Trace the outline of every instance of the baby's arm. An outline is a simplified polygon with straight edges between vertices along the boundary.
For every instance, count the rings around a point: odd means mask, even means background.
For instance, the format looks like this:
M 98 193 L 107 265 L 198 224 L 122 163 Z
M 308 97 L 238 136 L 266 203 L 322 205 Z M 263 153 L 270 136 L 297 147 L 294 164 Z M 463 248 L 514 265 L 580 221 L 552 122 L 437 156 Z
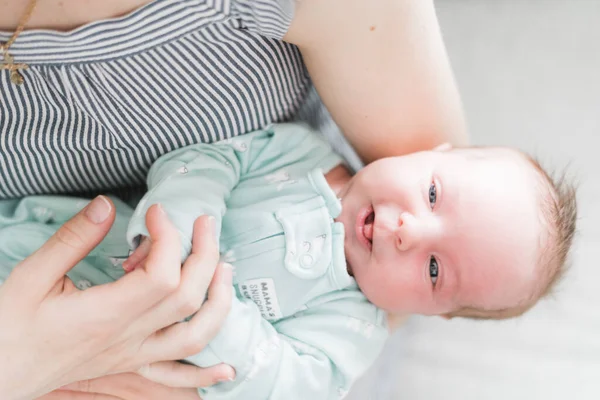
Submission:
M 280 400 L 327 400 L 341 398 L 349 389 L 353 383 L 375 360 L 380 352 L 387 337 L 384 314 L 368 302 L 360 292 L 344 291 L 329 295 L 329 299 L 320 299 L 321 304 L 309 305 L 307 310 L 271 324 L 263 318 L 254 303 L 234 300 L 230 314 L 221 331 L 203 352 L 186 360 L 205 367 L 222 362 L 233 366 L 236 370 L 236 378 L 234 382 L 221 383 L 208 388 L 199 389 L 200 396 L 205 400 L 261 399 Z
M 146 246 L 141 240 L 148 236 L 144 217 L 147 211 L 153 204 L 160 203 L 179 232 L 182 245 L 182 261 L 190 254 L 194 220 L 204 214 L 212 215 L 215 219 L 217 238 L 220 232 L 221 218 L 225 211 L 225 203 L 231 191 L 240 179 L 241 162 L 234 147 L 229 145 L 201 144 L 183 148 L 162 156 L 151 168 L 147 179 L 148 191 L 139 203 L 128 227 L 127 240 L 132 248 L 141 247 L 131 261 L 123 267 L 133 269 L 135 263 L 142 261 Z
M 194 220 L 201 215 L 207 214 L 215 217 L 217 238 L 220 236 L 221 219 L 226 209 L 226 203 L 231 191 L 244 176 L 266 176 L 286 168 L 291 165 L 301 165 L 307 172 L 318 167 L 328 170 L 341 161 L 322 137 L 301 124 L 275 124 L 272 127 L 223 142 L 212 144 L 197 144 L 173 151 L 161 157 L 150 169 L 147 181 L 149 190 L 137 206 L 128 228 L 127 239 L 132 248 L 138 247 L 141 237 L 148 236 L 144 216 L 151 205 L 160 203 L 180 233 L 182 244 L 182 261 L 186 258 L 190 251 Z

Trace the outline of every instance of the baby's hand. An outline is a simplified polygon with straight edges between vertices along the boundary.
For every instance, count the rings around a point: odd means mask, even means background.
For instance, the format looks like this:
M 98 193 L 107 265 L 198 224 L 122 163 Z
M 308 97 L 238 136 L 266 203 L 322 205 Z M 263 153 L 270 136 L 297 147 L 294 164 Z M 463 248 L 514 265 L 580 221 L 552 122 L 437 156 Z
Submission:
M 130 272 L 143 265 L 143 263 L 146 259 L 150 251 L 151 247 L 151 241 L 149 237 L 143 236 L 138 247 L 134 251 L 123 264 L 122 266 L 126 273 Z

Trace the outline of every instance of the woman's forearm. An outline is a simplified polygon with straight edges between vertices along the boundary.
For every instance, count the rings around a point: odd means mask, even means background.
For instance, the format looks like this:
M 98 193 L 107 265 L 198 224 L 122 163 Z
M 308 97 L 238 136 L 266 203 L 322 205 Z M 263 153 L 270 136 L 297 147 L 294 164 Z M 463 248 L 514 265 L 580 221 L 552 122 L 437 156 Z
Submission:
M 432 0 L 298 0 L 294 19 L 285 39 L 299 46 L 317 90 L 337 123 L 363 159 L 369 161 L 377 158 L 431 148 L 440 143 L 466 144 L 467 138 L 466 129 L 461 103 L 439 28 Z

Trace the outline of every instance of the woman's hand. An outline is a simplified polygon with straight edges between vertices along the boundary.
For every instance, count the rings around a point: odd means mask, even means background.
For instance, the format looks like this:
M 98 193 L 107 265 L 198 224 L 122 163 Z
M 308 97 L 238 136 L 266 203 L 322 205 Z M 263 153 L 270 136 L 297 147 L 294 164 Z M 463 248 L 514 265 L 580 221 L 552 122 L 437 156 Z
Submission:
M 136 374 L 128 373 L 124 373 L 94 379 L 69 385 L 42 397 L 37 400 L 155 400 L 200 400 L 197 390 L 192 388 L 175 388 L 157 383 L 146 379 Z
M 232 295 L 231 270 L 220 266 L 215 273 L 219 257 L 213 224 L 208 217 L 199 218 L 195 223 L 192 253 L 182 268 L 180 261 L 180 246 L 177 232 L 159 205 L 148 210 L 146 221 L 152 242 L 152 247 L 144 265 L 115 282 L 78 291 L 65 274 L 94 248 L 107 233 L 114 220 L 114 208 L 106 197 L 98 197 L 76 216 L 60 228 L 54 236 L 35 253 L 19 264 L 0 288 L 0 398 L 4 400 L 31 398 L 42 395 L 67 384 L 111 374 L 141 370 L 151 374 L 153 369 L 145 367 L 157 361 L 181 359 L 200 351 L 219 329 L 228 311 Z M 176 323 L 198 311 L 193 318 L 184 323 Z M 203 304 L 208 285 L 208 301 Z

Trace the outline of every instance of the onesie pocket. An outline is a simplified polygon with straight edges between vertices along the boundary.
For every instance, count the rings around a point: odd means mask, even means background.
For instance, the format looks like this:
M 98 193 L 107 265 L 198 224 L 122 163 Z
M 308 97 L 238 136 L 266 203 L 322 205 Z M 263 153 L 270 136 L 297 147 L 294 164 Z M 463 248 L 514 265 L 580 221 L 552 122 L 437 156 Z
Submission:
M 284 231 L 286 251 L 284 261 L 285 268 L 291 273 L 302 279 L 315 279 L 324 275 L 327 271 L 331 262 L 332 230 L 333 220 L 330 215 L 323 198 L 319 196 L 290 207 L 278 211 L 274 214 L 282 226 Z

